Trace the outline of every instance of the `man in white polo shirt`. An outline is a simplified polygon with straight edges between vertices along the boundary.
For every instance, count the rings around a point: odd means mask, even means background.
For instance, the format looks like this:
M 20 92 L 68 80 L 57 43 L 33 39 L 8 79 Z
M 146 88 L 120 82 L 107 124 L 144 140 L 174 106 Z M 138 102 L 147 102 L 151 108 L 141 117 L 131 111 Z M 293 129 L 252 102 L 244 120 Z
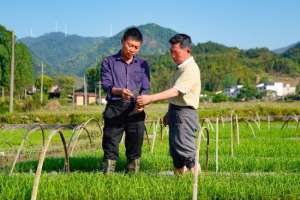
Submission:
M 150 95 L 142 95 L 137 98 L 137 103 L 139 107 L 157 101 L 169 99 L 169 107 L 168 112 L 165 117 L 169 125 L 170 130 L 169 137 L 170 153 L 172 157 L 174 166 L 174 170 L 176 174 L 182 174 L 189 170 L 193 172 L 197 167 L 195 163 L 196 148 L 195 143 L 195 131 L 199 128 L 197 111 L 199 104 L 199 100 L 201 88 L 200 71 L 198 66 L 191 55 L 192 42 L 190 37 L 185 34 L 177 34 L 169 40 L 171 46 L 170 50 L 173 61 L 178 65 L 175 73 L 170 82 L 170 88 L 162 92 Z

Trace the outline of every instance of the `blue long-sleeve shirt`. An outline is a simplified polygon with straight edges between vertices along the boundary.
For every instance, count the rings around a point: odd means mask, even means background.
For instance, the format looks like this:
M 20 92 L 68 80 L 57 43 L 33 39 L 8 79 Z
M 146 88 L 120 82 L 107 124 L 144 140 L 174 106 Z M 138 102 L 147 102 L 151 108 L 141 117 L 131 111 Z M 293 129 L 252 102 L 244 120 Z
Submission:
M 150 87 L 150 69 L 148 63 L 144 60 L 136 56 L 135 56 L 130 64 L 128 64 L 122 59 L 120 50 L 117 54 L 110 56 L 106 57 L 103 61 L 101 65 L 101 71 L 100 75 L 102 87 L 107 94 L 106 99 L 107 101 L 111 101 L 118 100 L 122 99 L 121 96 L 112 95 L 111 90 L 113 87 L 120 88 L 126 88 L 132 91 L 136 97 L 138 94 L 145 94 L 149 93 Z

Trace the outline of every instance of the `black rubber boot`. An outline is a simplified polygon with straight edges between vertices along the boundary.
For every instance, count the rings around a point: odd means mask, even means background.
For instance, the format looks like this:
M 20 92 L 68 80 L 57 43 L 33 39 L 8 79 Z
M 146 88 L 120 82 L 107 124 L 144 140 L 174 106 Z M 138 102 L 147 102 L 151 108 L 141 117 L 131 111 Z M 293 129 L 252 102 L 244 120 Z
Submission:
M 116 160 L 110 160 L 108 159 L 103 161 L 103 166 L 102 164 L 103 168 L 103 173 L 105 174 L 109 174 L 114 172 L 115 170 L 116 164 Z
M 139 172 L 140 166 L 140 161 L 139 159 L 136 159 L 129 161 L 127 165 L 127 172 L 130 173 L 135 173 Z

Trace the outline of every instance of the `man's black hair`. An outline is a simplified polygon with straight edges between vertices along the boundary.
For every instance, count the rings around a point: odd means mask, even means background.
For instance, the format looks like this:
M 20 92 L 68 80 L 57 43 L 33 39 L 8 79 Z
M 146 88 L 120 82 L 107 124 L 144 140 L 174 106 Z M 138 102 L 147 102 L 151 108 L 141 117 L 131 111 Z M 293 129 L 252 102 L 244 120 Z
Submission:
M 190 48 L 190 49 L 192 48 L 192 44 L 191 37 L 185 34 L 177 34 L 173 36 L 169 41 L 170 44 L 172 45 L 177 44 L 179 43 L 181 48 Z
M 143 42 L 143 38 L 142 34 L 139 29 L 135 27 L 130 27 L 132 28 L 128 28 L 124 33 L 122 38 L 122 42 L 127 40 L 129 38 L 136 41 Z

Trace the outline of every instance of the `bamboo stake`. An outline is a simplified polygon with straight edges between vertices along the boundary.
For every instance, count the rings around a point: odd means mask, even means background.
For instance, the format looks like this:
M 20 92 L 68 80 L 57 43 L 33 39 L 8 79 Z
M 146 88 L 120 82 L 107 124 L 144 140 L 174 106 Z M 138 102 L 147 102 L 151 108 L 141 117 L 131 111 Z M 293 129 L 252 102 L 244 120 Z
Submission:
M 62 128 L 58 128 L 58 129 L 53 130 L 48 137 L 48 138 L 45 144 L 42 149 L 40 156 L 38 166 L 35 175 L 33 187 L 31 196 L 31 200 L 36 200 L 37 196 L 39 183 L 43 165 L 48 148 L 53 137 L 54 136 L 58 133 L 62 136 L 60 137 L 63 138 L 63 134 L 61 132 Z M 64 146 L 65 156 L 65 169 L 68 164 L 69 167 L 68 160 L 69 159 L 68 154 L 66 144 L 64 139 L 62 139 L 62 142 Z
M 249 122 L 245 120 L 246 123 L 250 129 L 254 137 L 256 137 L 254 130 L 252 126 Z
M 260 125 L 258 121 L 259 120 L 253 119 L 252 120 L 256 125 L 259 130 L 260 130 Z
M 100 123 L 94 118 L 91 118 L 84 123 L 79 126 L 78 126 L 73 129 L 73 133 L 69 142 L 68 147 L 69 155 L 72 156 L 74 151 L 75 147 L 76 146 L 80 135 L 81 135 L 84 129 L 86 133 L 87 133 L 90 141 L 90 145 L 92 142 L 91 137 L 89 132 L 86 128 L 87 125 L 92 122 L 95 122 L 100 131 L 100 135 L 102 132 L 102 128 Z M 79 130 L 78 134 L 76 136 L 76 131 Z
M 233 158 L 234 155 L 234 151 L 233 153 L 234 149 L 233 150 L 234 146 L 233 135 L 234 134 L 233 119 L 233 112 L 231 115 L 231 136 L 230 134 L 231 140 L 231 155 Z
M 153 135 L 151 149 L 151 153 L 153 153 L 155 145 L 155 141 L 157 132 L 157 122 L 153 122 Z
M 199 154 L 201 142 L 202 129 L 200 125 L 200 127 L 196 143 L 196 155 L 195 162 L 198 167 L 194 172 L 193 189 L 193 198 L 191 199 L 196 200 L 197 200 L 198 194 L 198 177 L 200 172 L 201 174 L 201 166 L 199 160 Z
M 10 171 L 9 176 L 12 175 L 13 172 L 16 164 L 19 158 L 20 154 L 23 149 L 25 142 L 26 141 L 28 140 L 29 136 L 30 135 L 34 132 L 38 130 L 39 129 L 43 130 L 42 131 L 43 134 L 44 132 L 44 131 L 42 127 L 40 126 L 27 131 L 28 132 L 25 132 L 21 143 L 19 147 L 16 155 L 14 160 Z M 43 146 L 44 144 L 44 133 L 43 135 Z
M 222 124 L 223 129 L 225 126 L 225 124 L 223 116 L 220 117 Z
M 215 131 L 213 126 L 210 120 L 208 119 L 210 118 L 206 118 L 205 120 L 210 128 L 211 128 L 212 131 Z
M 238 146 L 240 143 L 240 134 L 239 123 L 238 116 L 236 113 L 235 117 L 236 121 L 236 130 L 237 136 L 236 134 L 237 142 Z

